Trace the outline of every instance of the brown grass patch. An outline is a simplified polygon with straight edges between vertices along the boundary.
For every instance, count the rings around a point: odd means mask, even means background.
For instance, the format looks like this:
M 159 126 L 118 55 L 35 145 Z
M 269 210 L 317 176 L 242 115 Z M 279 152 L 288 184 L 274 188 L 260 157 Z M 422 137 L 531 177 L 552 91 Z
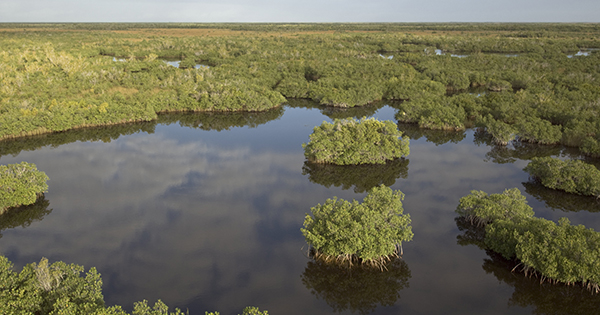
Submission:
M 134 88 L 127 88 L 119 86 L 111 88 L 107 91 L 110 94 L 115 94 L 119 92 L 120 93 L 125 96 L 130 96 L 135 94 L 139 92 L 139 90 Z

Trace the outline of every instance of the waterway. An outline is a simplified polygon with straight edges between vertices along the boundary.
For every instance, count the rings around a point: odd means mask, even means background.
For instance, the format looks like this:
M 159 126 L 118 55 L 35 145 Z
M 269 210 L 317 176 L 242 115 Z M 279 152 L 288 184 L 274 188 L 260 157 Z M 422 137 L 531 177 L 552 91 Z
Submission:
M 46 200 L 24 224 L 0 225 L 0 251 L 19 268 L 42 257 L 97 268 L 103 277 L 105 302 L 131 311 L 134 301 L 162 299 L 166 304 L 194 315 L 216 310 L 224 314 L 239 314 L 245 306 L 253 305 L 272 314 L 576 314 L 595 314 L 600 299 L 577 287 L 551 286 L 510 271 L 503 263 L 474 245 L 466 245 L 454 211 L 461 197 L 476 189 L 495 194 L 516 186 L 525 196 L 537 215 L 555 221 L 566 215 L 573 223 L 600 230 L 600 206 L 594 199 L 561 195 L 530 183 L 523 169 L 532 156 L 580 157 L 575 153 L 559 146 L 546 147 L 517 144 L 501 147 L 493 146 L 474 130 L 456 133 L 424 131 L 407 124 L 398 126 L 412 138 L 407 159 L 372 168 L 343 168 L 319 167 L 306 163 L 302 147 L 314 127 L 333 118 L 370 116 L 394 121 L 395 107 L 382 104 L 352 111 L 323 108 L 307 102 L 294 102 L 267 113 L 165 115 L 155 122 L 76 131 L 0 143 L 0 163 L 33 162 L 50 177 Z M 404 259 L 388 272 L 349 272 L 317 264 L 306 256 L 307 246 L 299 229 L 311 207 L 333 197 L 362 200 L 369 188 L 382 183 L 405 193 L 404 211 L 412 217 L 414 240 L 403 244 Z

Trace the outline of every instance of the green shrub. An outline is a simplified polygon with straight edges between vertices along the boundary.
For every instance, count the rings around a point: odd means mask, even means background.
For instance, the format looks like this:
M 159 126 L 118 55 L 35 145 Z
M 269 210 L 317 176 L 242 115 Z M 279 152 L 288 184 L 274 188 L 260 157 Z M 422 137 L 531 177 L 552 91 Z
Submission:
M 557 144 L 561 141 L 562 135 L 561 127 L 552 125 L 549 121 L 538 118 L 528 118 L 527 120 L 516 124 L 519 141 L 522 141 L 549 145 L 553 144 Z
M 523 169 L 527 172 L 536 180 L 540 182 L 545 187 L 558 190 L 562 190 L 570 193 L 600 197 L 600 170 L 591 165 L 579 160 L 572 160 L 564 161 L 550 157 L 536 157 Z
M 492 250 L 501 254 L 508 259 L 516 258 L 523 263 L 523 270 L 526 274 L 530 273 L 536 274 L 553 282 L 560 282 L 566 284 L 573 284 L 578 283 L 597 293 L 600 292 L 600 247 L 600 234 L 592 229 L 587 229 L 582 225 L 572 226 L 567 218 L 561 218 L 558 225 L 551 221 L 540 218 L 530 218 L 520 221 L 500 220 L 486 227 L 486 244 Z
M 5 256 L 0 256 L 0 314 L 7 315 L 33 314 L 40 315 L 129 315 L 119 306 L 106 307 L 102 293 L 102 280 L 100 274 L 93 267 L 83 276 L 84 268 L 78 265 L 65 263 L 61 261 L 50 264 L 46 258 L 42 258 L 40 262 L 26 265 L 20 273 L 14 272 L 12 263 Z M 134 303 L 133 315 L 184 315 L 178 308 L 171 312 L 166 304 L 159 300 L 151 307 L 146 300 Z M 268 315 L 267 311 L 261 311 L 255 307 L 246 307 L 241 315 Z M 210 313 L 205 313 L 218 315 L 218 312 Z
M 39 172 L 33 163 L 22 162 L 18 164 L 0 165 L 0 215 L 5 212 L 8 208 L 13 207 L 32 204 L 36 201 L 37 197 L 48 189 L 46 182 L 48 178 L 44 172 Z
M 572 226 L 567 218 L 561 218 L 558 225 L 551 221 L 533 217 L 533 212 L 517 188 L 507 190 L 502 194 L 494 194 L 489 196 L 485 193 L 473 191 L 471 195 L 461 198 L 460 203 L 456 211 L 462 218 L 478 226 L 485 225 L 485 231 L 482 246 L 481 235 L 476 229 L 461 227 L 467 234 L 459 240 L 481 246 L 501 255 L 506 259 L 517 259 L 524 273 L 539 276 L 542 281 L 547 280 L 553 283 L 578 284 L 598 293 L 600 290 L 600 234 L 592 229 L 586 229 L 583 225 Z
M 505 146 L 511 141 L 515 139 L 516 135 L 516 131 L 513 126 L 502 121 L 495 119 L 490 115 L 483 119 L 483 122 L 486 132 L 491 135 L 495 144 Z
M 460 199 L 459 204 L 456 210 L 458 214 L 477 226 L 485 225 L 499 219 L 510 219 L 519 217 L 522 218 L 532 217 L 534 213 L 531 207 L 527 203 L 525 198 L 517 188 L 506 189 L 502 194 L 493 194 L 489 195 L 482 191 L 471 191 L 471 194 Z
M 392 121 L 379 121 L 373 118 L 358 120 L 352 119 L 336 120 L 332 123 L 323 122 L 321 126 L 315 127 L 308 143 L 303 145 L 305 155 L 311 162 L 320 163 L 328 163 L 341 165 L 360 164 L 382 164 L 389 160 L 409 156 L 409 137 L 402 137 L 402 133 Z
M 79 274 L 84 271 L 82 266 L 70 265 L 60 262 L 49 264 L 47 259 L 43 258 L 38 264 L 34 263 L 26 265 L 19 274 L 12 270 L 12 263 L 0 255 L 0 314 L 107 314 L 105 308 L 101 290 L 102 282 L 99 275 L 94 268 L 90 269 L 83 278 Z
M 362 204 L 355 200 L 351 202 L 335 198 L 329 199 L 323 204 L 311 208 L 312 216 L 306 215 L 302 232 L 307 242 L 315 251 L 315 258 L 322 258 L 327 261 L 336 261 L 351 264 L 356 261 L 363 263 L 378 265 L 392 257 L 396 257 L 403 241 L 410 241 L 413 236 L 409 214 L 403 215 L 402 201 L 404 197 L 403 193 L 383 186 L 373 188 L 363 200 Z

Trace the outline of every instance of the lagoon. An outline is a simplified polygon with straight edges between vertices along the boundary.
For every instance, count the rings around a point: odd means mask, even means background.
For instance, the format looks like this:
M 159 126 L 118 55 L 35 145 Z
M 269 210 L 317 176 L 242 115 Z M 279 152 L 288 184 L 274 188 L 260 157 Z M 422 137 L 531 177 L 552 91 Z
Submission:
M 538 216 L 553 220 L 566 216 L 573 222 L 600 231 L 600 205 L 593 198 L 570 198 L 529 183 L 523 168 L 532 156 L 580 157 L 577 152 L 558 146 L 535 146 L 517 143 L 506 147 L 494 147 L 476 130 L 454 133 L 421 130 L 411 125 L 399 125 L 411 138 L 411 152 L 407 159 L 375 169 L 314 167 L 306 163 L 301 145 L 307 141 L 313 127 L 333 118 L 371 116 L 394 121 L 394 105 L 378 104 L 350 111 L 318 106 L 310 102 L 296 101 L 266 113 L 234 114 L 203 113 L 163 115 L 155 122 L 76 131 L 0 143 L 0 164 L 32 162 L 49 176 L 49 190 L 39 218 L 26 227 L 1 228 L 0 251 L 19 268 L 42 257 L 96 268 L 102 274 L 106 305 L 118 304 L 131 311 L 134 301 L 162 299 L 167 305 L 198 315 L 207 310 L 236 315 L 249 304 L 273 314 L 502 314 L 562 313 L 595 314 L 600 299 L 577 287 L 542 285 L 536 280 L 511 272 L 500 261 L 473 245 L 460 246 L 461 231 L 454 212 L 460 198 L 475 189 L 497 194 L 508 188 L 519 187 Z M 335 196 L 349 200 L 363 200 L 366 188 L 382 183 L 405 193 L 404 213 L 411 214 L 414 240 L 404 244 L 403 262 L 391 273 L 350 273 L 313 264 L 306 256 L 307 246 L 300 231 L 306 213 L 315 205 Z

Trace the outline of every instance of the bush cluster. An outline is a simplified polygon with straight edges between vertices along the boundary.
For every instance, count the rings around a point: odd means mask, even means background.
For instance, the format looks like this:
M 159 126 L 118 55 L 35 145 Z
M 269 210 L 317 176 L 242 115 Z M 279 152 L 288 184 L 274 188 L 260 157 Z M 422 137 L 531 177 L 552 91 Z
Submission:
M 315 257 L 330 261 L 335 261 L 352 264 L 354 262 L 382 266 L 384 262 L 401 253 L 401 242 L 409 241 L 413 238 L 410 216 L 403 213 L 402 201 L 404 197 L 403 193 L 382 185 L 371 190 L 360 204 L 356 199 L 351 202 L 338 198 L 329 199 L 323 204 L 311 208 L 312 215 L 306 215 L 302 231 L 308 244 L 315 250 Z
M 456 211 L 461 217 L 472 222 L 485 225 L 484 243 L 486 248 L 500 254 L 506 259 L 515 259 L 519 261 L 525 274 L 540 276 L 542 281 L 547 280 L 554 283 L 563 283 L 568 285 L 579 284 L 597 293 L 600 291 L 600 234 L 592 229 L 588 229 L 581 225 L 572 226 L 567 218 L 560 219 L 558 224 L 548 220 L 534 217 L 533 212 L 517 188 L 507 190 L 502 194 L 496 194 L 488 195 L 482 192 L 473 191 L 470 196 L 462 197 Z
M 382 164 L 395 159 L 408 156 L 410 152 L 408 137 L 402 135 L 395 124 L 390 121 L 379 121 L 373 118 L 357 120 L 353 119 L 337 120 L 332 123 L 324 122 L 319 126 L 315 127 L 308 143 L 303 144 L 304 153 L 309 162 L 320 163 L 327 163 L 340 165 L 363 164 Z
M 149 24 L 140 27 L 178 28 L 185 27 L 231 28 L 246 31 L 243 36 L 148 37 L 147 32 L 133 31 L 126 35 L 113 32 L 90 32 L 86 29 L 130 29 L 130 25 L 51 25 L 47 32 L 5 33 L 0 40 L 3 50 L 0 54 L 0 139 L 69 129 L 84 126 L 156 119 L 156 112 L 173 111 L 262 111 L 282 104 L 286 98 L 309 98 L 321 104 L 347 108 L 365 105 L 380 100 L 405 100 L 399 120 L 417 123 L 423 128 L 442 129 L 462 129 L 474 124 L 493 135 L 497 144 L 506 144 L 514 139 L 539 144 L 562 144 L 579 148 L 587 155 L 600 156 L 600 124 L 597 113 L 600 90 L 599 53 L 594 51 L 586 56 L 574 55 L 580 49 L 600 47 L 600 40 L 588 36 L 599 28 L 594 25 L 555 25 L 551 24 L 511 25 L 482 24 L 478 25 L 325 24 L 321 25 L 239 25 L 183 24 L 178 26 Z M 410 34 L 426 30 L 469 30 L 469 34 Z M 179 68 L 165 64 L 160 58 L 175 58 L 182 60 Z M 68 34 L 58 31 L 61 26 L 71 30 Z M 277 31 L 277 36 L 269 36 L 266 30 Z M 238 31 L 229 29 L 223 32 L 233 35 Z M 210 65 L 196 69 L 196 63 Z M 460 93 L 457 98 L 445 92 Z
M 595 166 L 586 163 L 580 160 L 570 160 L 564 161 L 550 157 L 534 157 L 524 169 L 527 172 L 537 181 L 538 181 L 544 186 L 548 188 L 565 191 L 570 193 L 600 197 L 600 171 Z
M 35 164 L 24 162 L 18 164 L 0 165 L 0 215 L 4 213 L 8 208 L 24 205 L 29 205 L 34 203 L 41 194 L 47 191 L 48 187 L 47 182 L 48 178 L 45 173 L 37 170 Z
M 61 262 L 55 262 L 51 264 L 43 257 L 39 263 L 31 263 L 27 265 L 18 273 L 13 270 L 13 265 L 5 256 L 0 256 L 0 313 L 7 315 L 33 314 L 46 315 L 128 315 L 120 306 L 106 307 L 102 293 L 102 280 L 100 274 L 93 267 L 84 274 L 84 267 L 78 265 Z M 185 313 L 178 309 L 170 312 L 168 306 L 159 299 L 152 307 L 145 300 L 134 303 L 133 315 L 184 315 Z M 255 307 L 246 307 L 241 315 L 268 315 L 267 311 L 261 311 Z M 206 314 L 219 315 L 217 311 Z

